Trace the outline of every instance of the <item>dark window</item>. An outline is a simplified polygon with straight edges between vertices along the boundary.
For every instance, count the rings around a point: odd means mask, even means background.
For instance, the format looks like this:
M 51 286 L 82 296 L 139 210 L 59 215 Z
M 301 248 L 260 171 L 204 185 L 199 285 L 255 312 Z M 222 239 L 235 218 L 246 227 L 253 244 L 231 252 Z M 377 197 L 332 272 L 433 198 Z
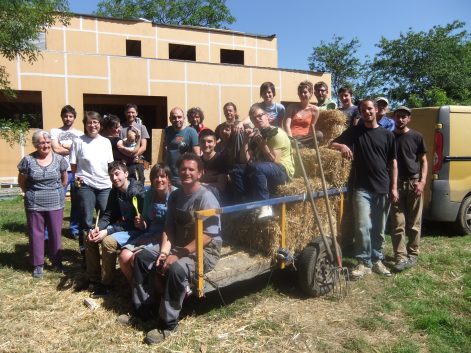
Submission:
M 240 50 L 235 50 L 221 49 L 220 52 L 220 61 L 221 63 L 234 64 L 244 65 L 244 51 Z
M 126 56 L 130 56 L 141 57 L 141 41 L 135 40 L 126 40 Z
M 187 45 L 173 44 L 169 44 L 169 59 L 186 60 L 192 61 L 196 61 L 196 47 L 194 46 Z
M 28 121 L 30 128 L 43 128 L 42 103 L 42 96 L 40 91 L 15 91 L 16 95 L 15 97 L 8 97 L 1 93 L 0 94 L 0 117 L 15 121 Z

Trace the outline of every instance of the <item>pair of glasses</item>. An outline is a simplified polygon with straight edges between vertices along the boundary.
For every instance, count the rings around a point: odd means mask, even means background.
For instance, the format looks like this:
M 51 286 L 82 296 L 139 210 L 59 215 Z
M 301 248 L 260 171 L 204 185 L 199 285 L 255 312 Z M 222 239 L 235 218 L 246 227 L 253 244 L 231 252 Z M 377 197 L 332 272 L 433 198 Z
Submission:
M 256 119 L 258 119 L 264 116 L 265 115 L 267 114 L 264 112 L 262 113 L 256 115 L 255 114 L 253 118 Z

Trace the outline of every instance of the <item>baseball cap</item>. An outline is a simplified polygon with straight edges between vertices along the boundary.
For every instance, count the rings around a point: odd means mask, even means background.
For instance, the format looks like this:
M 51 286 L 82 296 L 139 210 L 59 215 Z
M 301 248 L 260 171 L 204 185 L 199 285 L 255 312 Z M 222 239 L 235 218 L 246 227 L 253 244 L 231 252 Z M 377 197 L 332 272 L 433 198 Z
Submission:
M 383 97 L 377 97 L 375 100 L 376 104 L 377 103 L 380 101 L 384 101 L 388 106 L 389 104 L 389 102 L 387 98 Z
M 401 106 L 397 107 L 394 111 L 394 113 L 395 113 L 402 110 L 405 111 L 407 111 L 410 115 L 411 113 L 411 109 L 405 106 Z

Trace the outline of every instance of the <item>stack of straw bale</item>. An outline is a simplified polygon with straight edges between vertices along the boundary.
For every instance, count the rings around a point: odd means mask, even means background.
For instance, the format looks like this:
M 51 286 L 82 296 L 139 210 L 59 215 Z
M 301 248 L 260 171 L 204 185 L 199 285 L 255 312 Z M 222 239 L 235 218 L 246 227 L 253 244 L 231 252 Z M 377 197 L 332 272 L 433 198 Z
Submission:
M 269 221 L 258 221 L 254 211 L 227 215 L 223 216 L 223 237 L 229 243 L 239 245 L 258 252 L 270 257 L 279 246 L 280 229 L 277 218 Z M 351 164 L 342 158 L 340 152 L 328 149 L 328 144 L 342 132 L 344 131 L 346 118 L 341 111 L 322 111 L 315 129 L 322 131 L 324 135 L 324 145 L 319 148 L 325 177 L 328 188 L 340 188 L 346 185 Z M 307 201 L 287 204 L 287 225 L 286 244 L 288 249 L 295 253 L 300 252 L 311 240 L 321 234 L 314 216 L 310 203 Z M 304 148 L 299 151 L 311 186 L 313 191 L 321 191 L 322 187 L 316 153 L 313 149 Z M 298 159 L 295 154 L 296 174 L 291 182 L 278 188 L 275 197 L 301 194 L 307 192 L 299 164 Z M 315 201 L 317 210 L 320 217 L 320 222 L 325 234 L 331 236 L 325 200 L 321 198 Z M 337 231 L 337 215 L 340 204 L 340 196 L 329 197 L 335 231 Z

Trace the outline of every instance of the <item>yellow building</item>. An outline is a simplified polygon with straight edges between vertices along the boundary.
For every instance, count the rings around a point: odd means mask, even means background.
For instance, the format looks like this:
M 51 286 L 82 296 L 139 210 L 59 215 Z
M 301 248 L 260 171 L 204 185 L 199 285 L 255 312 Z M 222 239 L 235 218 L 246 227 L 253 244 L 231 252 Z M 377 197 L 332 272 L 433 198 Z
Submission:
M 179 106 L 185 111 L 194 106 L 201 107 L 206 115 L 205 125 L 211 128 L 225 120 L 222 110 L 223 104 L 229 101 L 236 103 L 240 116 L 245 117 L 251 104 L 259 100 L 259 86 L 265 81 L 274 82 L 276 89 L 276 100 L 285 103 L 297 101 L 297 84 L 305 79 L 314 82 L 322 80 L 330 84 L 330 75 L 298 70 L 279 69 L 276 35 L 256 35 L 226 30 L 186 26 L 157 25 L 145 20 L 122 20 L 77 14 L 73 16 L 69 26 L 58 25 L 49 29 L 37 42 L 42 54 L 33 65 L 20 60 L 10 61 L 0 57 L 0 65 L 6 65 L 12 88 L 18 91 L 18 96 L 13 102 L 0 97 L 0 115 L 9 116 L 16 114 L 32 114 L 32 128 L 49 129 L 63 125 L 59 116 L 62 106 L 69 104 L 76 108 L 78 116 L 74 126 L 83 130 L 81 119 L 85 110 L 95 110 L 101 113 L 112 113 L 124 118 L 123 108 L 126 103 L 132 102 L 137 104 L 143 122 L 155 137 L 147 151 L 147 158 L 157 162 L 159 150 L 158 136 L 162 129 L 167 126 L 168 114 L 172 107 Z M 33 150 L 28 136 L 25 146 L 10 146 L 1 140 L 0 177 L 3 181 L 17 176 L 16 166 L 22 155 Z

